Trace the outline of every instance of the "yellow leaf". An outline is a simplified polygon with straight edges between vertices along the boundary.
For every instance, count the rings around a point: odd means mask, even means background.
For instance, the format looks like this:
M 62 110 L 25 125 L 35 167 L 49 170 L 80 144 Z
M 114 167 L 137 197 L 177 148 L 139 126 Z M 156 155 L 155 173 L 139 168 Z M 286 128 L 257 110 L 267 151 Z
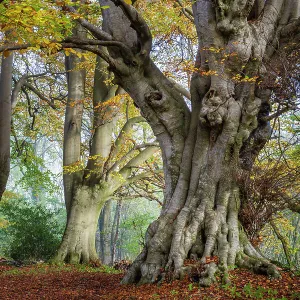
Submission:
M 133 4 L 132 3 L 132 1 L 130 0 L 124 0 L 125 3 L 129 5 Z
M 50 42 L 51 41 L 47 38 L 43 38 L 43 41 L 47 46 Z

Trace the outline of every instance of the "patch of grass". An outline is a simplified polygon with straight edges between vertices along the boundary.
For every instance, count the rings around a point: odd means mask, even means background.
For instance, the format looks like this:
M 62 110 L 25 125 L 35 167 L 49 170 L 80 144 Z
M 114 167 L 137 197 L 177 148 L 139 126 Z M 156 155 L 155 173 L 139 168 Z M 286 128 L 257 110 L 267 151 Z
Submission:
M 2 272 L 1 276 L 12 275 L 26 275 L 43 274 L 61 272 L 74 272 L 74 271 L 78 272 L 99 273 L 118 274 L 122 273 L 122 271 L 116 270 L 113 268 L 108 266 L 102 265 L 99 267 L 95 267 L 87 265 L 72 265 L 60 264 L 58 265 L 46 264 L 42 264 L 34 265 L 30 267 L 27 267 L 15 268 Z

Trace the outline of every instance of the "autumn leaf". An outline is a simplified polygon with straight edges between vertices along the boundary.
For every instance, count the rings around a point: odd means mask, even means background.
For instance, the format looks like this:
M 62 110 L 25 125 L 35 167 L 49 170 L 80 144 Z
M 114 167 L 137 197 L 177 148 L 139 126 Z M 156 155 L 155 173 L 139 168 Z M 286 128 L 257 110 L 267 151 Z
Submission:
M 3 56 L 6 58 L 9 57 L 10 53 L 10 51 L 6 50 L 3 52 Z

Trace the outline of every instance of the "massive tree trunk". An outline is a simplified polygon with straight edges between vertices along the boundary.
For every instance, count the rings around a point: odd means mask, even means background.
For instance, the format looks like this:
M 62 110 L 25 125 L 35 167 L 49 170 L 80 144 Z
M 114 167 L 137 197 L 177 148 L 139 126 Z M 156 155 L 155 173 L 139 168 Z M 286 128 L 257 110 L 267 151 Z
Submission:
M 0 201 L 5 190 L 7 182 L 9 176 L 10 166 L 10 142 L 11 120 L 11 99 L 12 77 L 13 53 L 4 53 L 2 56 L 1 68 L 0 79 Z
M 279 276 L 277 269 L 257 252 L 249 241 L 238 219 L 241 197 L 239 182 L 242 172 L 251 169 L 254 160 L 270 136 L 269 116 L 270 108 L 270 91 L 259 87 L 258 78 L 262 81 L 265 69 L 263 62 L 277 55 L 276 48 L 281 45 L 270 44 L 271 39 L 294 34 L 298 24 L 299 8 L 297 1 L 283 0 L 255 1 L 251 0 L 237 1 L 211 1 L 203 0 L 193 1 L 193 12 L 199 40 L 199 47 L 196 63 L 198 70 L 193 76 L 191 88 L 192 108 L 188 109 L 180 93 L 173 83 L 164 76 L 154 64 L 149 56 L 151 48 L 151 35 L 146 23 L 132 6 L 128 5 L 123 1 L 112 1 L 100 0 L 101 5 L 107 7 L 103 12 L 103 28 L 106 32 L 91 26 L 83 19 L 77 21 L 91 31 L 94 36 L 108 44 L 110 57 L 106 57 L 101 51 L 97 54 L 106 59 L 115 75 L 115 82 L 121 86 L 129 93 L 151 126 L 162 150 L 166 188 L 164 205 L 160 217 L 149 226 L 146 236 L 146 246 L 123 279 L 124 283 L 138 282 L 142 283 L 159 281 L 169 271 L 176 277 L 181 277 L 188 269 L 184 267 L 184 259 L 189 258 L 199 258 L 206 270 L 201 275 L 200 284 L 207 285 L 214 281 L 214 273 L 219 269 L 224 273 L 224 282 L 228 281 L 227 268 L 231 265 L 245 266 L 259 272 L 274 276 Z M 218 265 L 206 259 L 212 256 L 218 256 Z

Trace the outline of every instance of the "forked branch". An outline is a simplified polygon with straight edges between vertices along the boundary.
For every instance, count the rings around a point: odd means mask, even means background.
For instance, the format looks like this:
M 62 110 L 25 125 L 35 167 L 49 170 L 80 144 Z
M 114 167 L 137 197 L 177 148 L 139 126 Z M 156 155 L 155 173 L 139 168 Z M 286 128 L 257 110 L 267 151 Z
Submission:
M 146 22 L 145 21 L 136 10 L 133 6 L 129 5 L 123 0 L 112 0 L 112 1 L 116 6 L 120 6 L 124 13 L 127 17 L 131 24 L 131 26 L 136 32 L 140 43 L 141 49 L 140 53 L 145 56 L 148 56 L 151 50 L 152 44 L 152 36 L 149 28 Z

